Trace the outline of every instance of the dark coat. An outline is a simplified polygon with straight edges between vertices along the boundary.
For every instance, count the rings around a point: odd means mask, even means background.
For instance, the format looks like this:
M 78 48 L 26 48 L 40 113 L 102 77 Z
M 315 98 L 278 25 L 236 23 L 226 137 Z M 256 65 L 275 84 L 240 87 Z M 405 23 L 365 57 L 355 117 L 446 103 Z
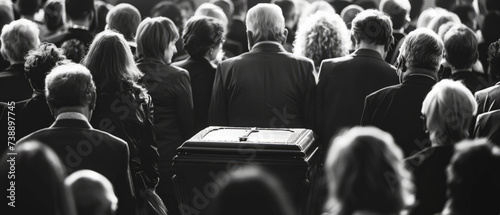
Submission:
M 331 137 L 345 127 L 349 127 L 359 125 L 362 114 L 366 96 L 382 88 L 399 83 L 395 68 L 384 61 L 382 57 L 378 52 L 367 49 L 359 49 L 353 53 L 344 57 L 325 60 L 321 64 L 318 84 L 316 96 L 316 109 L 318 128 L 316 132 L 319 133 L 322 143 L 326 148 Z
M 421 118 L 421 109 L 423 101 L 428 93 L 436 82 L 435 80 L 429 77 L 415 74 L 410 76 L 401 84 L 384 88 L 367 96 L 365 102 L 364 110 L 361 121 L 361 125 L 373 125 L 389 133 L 393 136 L 396 143 L 400 146 L 404 153 L 405 157 L 409 156 L 414 153 L 418 152 L 425 148 L 430 146 L 429 136 L 423 131 L 423 122 Z
M 474 136 L 480 138 L 480 137 L 484 137 L 488 139 L 495 144 L 499 146 L 500 146 L 500 110 L 496 110 L 488 112 L 479 115 L 477 118 L 474 134 Z
M 188 71 L 190 76 L 194 109 L 194 132 L 197 132 L 207 127 L 208 125 L 208 111 L 210 104 L 215 74 L 216 69 L 211 65 L 209 61 L 204 58 L 193 58 L 189 57 L 189 58 L 180 62 L 174 63 L 171 65 L 177 66 L 184 69 Z
M 475 95 L 476 100 L 478 105 L 478 110 L 477 115 L 487 112 L 500 109 L 500 97 L 500 83 L 497 83 L 497 84 L 493 86 L 476 92 Z
M 290 127 L 295 128 L 299 127 L 312 128 L 314 124 L 314 102 L 315 80 L 313 74 L 314 66 L 311 60 L 303 57 L 299 57 L 286 52 L 280 44 L 269 42 L 255 44 L 250 52 L 229 59 L 219 64 L 216 72 L 209 114 L 209 124 L 223 126 L 278 127 Z
M 441 212 L 447 200 L 447 181 L 446 170 L 450 162 L 454 152 L 454 147 L 450 145 L 446 146 L 440 146 L 430 147 L 406 159 L 405 158 L 405 163 L 410 172 L 413 172 L 416 191 L 416 207 L 411 211 L 410 215 L 432 215 Z
M 19 64 L 14 64 L 10 66 L 6 69 L 0 73 L 0 102 L 20 101 L 31 98 L 33 91 L 28 79 L 25 77 L 24 62 Z
M 237 42 L 241 45 L 242 51 L 243 52 L 248 52 L 248 45 L 246 31 L 246 26 L 244 22 L 240 20 L 236 19 L 233 19 L 228 29 L 227 38 Z
M 478 91 L 488 87 L 488 83 L 483 79 L 479 77 L 474 73 L 470 71 L 458 71 L 456 72 L 451 74 L 450 79 L 454 80 L 455 81 L 459 81 L 463 83 L 472 93 L 473 94 Z
M 66 168 L 68 175 L 78 170 L 87 169 L 93 170 L 105 176 L 112 184 L 118 200 L 118 208 L 117 215 L 133 215 L 135 211 L 135 203 L 131 175 L 129 167 L 129 152 L 127 144 L 125 141 L 107 133 L 92 128 L 90 124 L 86 121 L 75 119 L 61 119 L 54 122 L 52 126 L 35 132 L 18 141 L 18 145 L 22 144 L 31 140 L 37 140 L 45 144 L 55 151 Z

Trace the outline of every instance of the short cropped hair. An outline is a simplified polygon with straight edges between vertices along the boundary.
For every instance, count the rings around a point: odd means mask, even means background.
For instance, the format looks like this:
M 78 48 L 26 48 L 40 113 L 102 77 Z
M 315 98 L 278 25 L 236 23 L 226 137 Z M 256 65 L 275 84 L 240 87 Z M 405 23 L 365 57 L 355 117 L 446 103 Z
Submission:
M 272 4 L 260 3 L 248 10 L 246 21 L 246 26 L 248 31 L 250 31 L 255 42 L 264 41 L 284 41 L 285 39 L 283 33 L 285 30 L 285 20 L 282 14 L 281 8 L 279 6 Z
M 390 16 L 391 19 L 393 24 L 393 29 L 399 29 L 403 28 L 408 21 L 410 10 L 411 12 L 411 5 L 409 1 L 407 0 L 382 0 L 380 3 L 380 10 Z
M 94 0 L 65 0 L 65 8 L 66 14 L 68 18 L 74 20 L 78 20 L 84 18 L 89 15 L 95 12 Z
M 121 3 L 112 8 L 109 12 L 106 17 L 106 22 L 109 28 L 117 31 L 124 35 L 126 40 L 130 41 L 134 39 L 137 28 L 141 21 L 141 15 L 138 9 L 132 5 L 125 3 Z
M 112 183 L 104 176 L 92 170 L 80 170 L 71 174 L 64 180 L 64 184 L 68 187 L 74 196 L 78 215 L 90 215 L 99 214 L 116 211 L 118 200 L 114 192 Z
M 292 20 L 296 14 L 296 6 L 293 0 L 274 0 L 272 2 L 280 7 L 284 16 L 285 20 Z
M 96 94 L 96 88 L 90 72 L 87 68 L 79 64 L 69 63 L 54 68 L 47 76 L 45 82 L 45 93 L 47 101 L 50 107 L 57 108 L 72 106 L 87 106 L 95 104 Z
M 154 18 L 147 18 L 140 23 L 138 27 L 136 37 L 137 47 L 136 54 L 138 58 L 154 58 L 163 61 L 165 51 L 168 47 L 169 43 L 177 41 L 179 38 L 179 34 L 175 25 L 170 19 L 163 17 L 156 17 Z
M 330 58 L 341 57 L 349 54 L 349 50 L 351 43 L 349 32 L 343 20 L 339 15 L 328 13 L 324 11 L 320 11 L 310 16 L 300 24 L 296 33 L 296 38 L 294 42 L 294 53 L 312 59 L 316 68 L 318 68 L 322 60 Z
M 206 16 L 215 18 L 219 20 L 223 23 L 225 29 L 229 28 L 228 27 L 228 18 L 221 8 L 211 3 L 203 3 L 203 4 L 199 6 L 195 12 L 194 16 Z
M 39 11 L 42 6 L 42 1 L 40 0 L 17 0 L 15 4 L 16 4 L 18 11 L 21 15 L 33 15 Z
M 465 69 L 470 68 L 474 65 L 478 58 L 478 43 L 477 38 L 474 32 L 467 27 L 463 25 L 459 25 L 451 28 L 444 36 L 444 42 L 446 53 L 446 59 L 449 64 L 456 69 Z
M 179 30 L 184 24 L 184 19 L 182 15 L 182 13 L 178 6 L 173 2 L 165 1 L 161 1 L 154 6 L 151 11 L 151 16 L 153 17 L 157 17 L 161 16 L 166 17 L 172 20 Z
M 184 48 L 188 54 L 192 57 L 196 58 L 203 57 L 207 53 L 210 48 L 215 48 L 223 42 L 224 38 L 224 27 L 221 21 L 211 17 L 201 16 L 194 16 L 188 20 L 184 28 L 182 39 L 183 40 Z
M 29 79 L 33 88 L 37 90 L 45 90 L 45 78 L 48 73 L 59 63 L 66 59 L 62 51 L 57 48 L 54 44 L 48 43 L 43 43 L 37 48 L 32 50 L 27 54 L 26 59 L 24 66 L 27 78 Z
M 356 16 L 352 22 L 351 33 L 357 43 L 364 41 L 368 43 L 373 43 L 377 45 L 383 45 L 387 50 L 389 46 L 393 43 L 394 39 L 392 35 L 393 30 L 392 26 L 392 22 L 390 17 L 379 11 L 373 9 L 369 9 L 361 12 Z
M 427 95 L 423 102 L 421 111 L 427 120 L 427 125 L 429 132 L 437 132 L 436 139 L 433 140 L 433 135 L 430 135 L 433 143 L 444 145 L 449 145 L 454 144 L 468 137 L 469 133 L 468 131 L 473 117 L 477 112 L 477 104 L 473 95 L 469 89 L 459 82 L 447 79 L 444 79 L 437 83 Z
M 328 182 L 329 197 L 328 206 L 336 205 L 340 206 L 338 214 L 349 214 L 357 210 L 363 210 L 383 214 L 399 214 L 403 209 L 412 204 L 414 200 L 413 191 L 413 185 L 411 181 L 411 174 L 404 168 L 402 151 L 395 143 L 391 135 L 375 127 L 355 127 L 342 133 L 333 139 L 325 163 L 325 171 Z
M 424 28 L 420 28 L 413 31 L 406 36 L 402 45 L 400 49 L 400 53 L 402 57 L 404 57 L 406 62 L 409 66 L 409 68 L 418 68 L 431 70 L 436 71 L 439 69 L 442 58 L 443 57 L 444 47 L 443 43 L 436 33 L 429 29 Z
M 11 62 L 24 62 L 24 58 L 27 53 L 32 49 L 37 47 L 40 43 L 39 36 L 39 29 L 35 23 L 26 19 L 19 19 L 21 20 L 16 20 L 4 26 L 1 33 L 0 37 L 2 45 L 1 47 L 1 51 Z

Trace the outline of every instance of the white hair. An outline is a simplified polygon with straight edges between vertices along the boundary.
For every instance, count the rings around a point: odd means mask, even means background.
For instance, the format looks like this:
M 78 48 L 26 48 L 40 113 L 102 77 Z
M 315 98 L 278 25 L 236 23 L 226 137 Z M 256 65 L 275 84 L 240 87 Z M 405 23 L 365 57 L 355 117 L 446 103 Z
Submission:
M 281 8 L 277 5 L 264 3 L 259 3 L 248 11 L 246 19 L 246 24 L 247 30 L 251 32 L 253 38 L 256 42 L 261 41 L 281 41 L 285 39 L 283 33 L 285 30 L 285 20 L 283 16 Z
M 11 63 L 18 62 L 24 62 L 24 58 L 27 53 L 32 49 L 37 47 L 40 43 L 39 36 L 39 30 L 37 25 L 33 22 L 29 20 L 25 19 L 20 19 L 11 22 L 3 27 L 0 37 L 2 45 L 1 52 L 4 53 Z
M 228 17 L 226 17 L 226 15 L 220 7 L 212 3 L 202 3 L 196 10 L 194 14 L 194 16 L 206 16 L 218 19 L 219 20 L 223 23 L 225 30 L 228 26 Z M 226 29 L 225 32 L 227 32 Z
M 400 55 L 404 57 L 406 61 L 410 68 L 422 68 L 437 71 L 440 65 L 442 58 L 444 50 L 444 46 L 442 41 L 435 32 L 429 29 L 425 28 L 419 28 L 409 33 L 406 37 L 400 49 Z

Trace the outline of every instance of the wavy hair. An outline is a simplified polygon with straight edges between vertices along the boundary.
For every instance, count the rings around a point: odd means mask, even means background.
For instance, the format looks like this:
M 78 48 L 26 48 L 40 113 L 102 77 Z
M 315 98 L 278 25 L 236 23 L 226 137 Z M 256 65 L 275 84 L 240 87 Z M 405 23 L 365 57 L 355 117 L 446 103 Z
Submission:
M 143 75 L 137 67 L 134 61 L 132 53 L 123 35 L 110 30 L 106 30 L 98 34 L 90 46 L 88 53 L 82 61 L 82 64 L 88 68 L 92 74 L 97 88 L 97 92 L 134 92 L 141 91 L 145 92 L 145 89 L 136 84 L 137 82 Z
M 341 17 L 337 14 L 327 13 L 323 11 L 320 11 L 310 16 L 299 26 L 294 43 L 294 53 L 312 59 L 316 68 L 320 66 L 321 61 L 325 59 L 345 56 L 349 53 L 350 43 L 349 31 Z
M 61 50 L 57 48 L 54 44 L 48 43 L 43 43 L 37 48 L 32 50 L 27 54 L 26 59 L 24 66 L 26 74 L 29 79 L 31 84 L 34 89 L 43 90 L 45 87 L 45 78 L 48 73 L 63 60 L 66 60 L 66 56 L 62 52 Z
M 224 41 L 224 27 L 221 21 L 215 18 L 203 16 L 194 16 L 188 20 L 185 26 L 182 37 L 185 51 L 193 58 L 202 57 L 207 53 L 210 48 L 214 48 Z

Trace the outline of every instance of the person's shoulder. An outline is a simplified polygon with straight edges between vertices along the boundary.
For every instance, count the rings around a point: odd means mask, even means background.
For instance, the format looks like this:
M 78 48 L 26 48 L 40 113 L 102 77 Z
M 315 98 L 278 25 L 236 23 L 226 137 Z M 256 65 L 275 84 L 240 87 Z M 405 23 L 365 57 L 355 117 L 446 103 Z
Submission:
M 484 123 L 490 121 L 495 121 L 500 120 L 500 110 L 495 110 L 493 111 L 492 111 L 480 114 L 479 116 L 478 114 L 477 120 L 478 124 L 480 123 Z
M 367 97 L 374 98 L 378 98 L 376 97 L 391 95 L 398 91 L 401 87 L 401 85 L 399 84 L 396 85 L 388 86 L 378 90 L 368 95 Z
M 476 96 L 481 96 L 485 95 L 484 96 L 491 93 L 495 92 L 496 94 L 496 92 L 500 93 L 500 85 L 497 84 L 497 85 L 492 86 L 478 91 L 476 92 Z
M 94 144 L 98 144 L 105 143 L 111 146 L 118 147 L 128 147 L 128 146 L 127 142 L 122 139 L 111 134 L 107 132 L 92 128 L 87 131 L 89 135 L 87 136 L 89 137 L 93 137 L 93 139 L 91 140 L 98 141 Z M 97 137 L 99 138 L 94 138 Z

